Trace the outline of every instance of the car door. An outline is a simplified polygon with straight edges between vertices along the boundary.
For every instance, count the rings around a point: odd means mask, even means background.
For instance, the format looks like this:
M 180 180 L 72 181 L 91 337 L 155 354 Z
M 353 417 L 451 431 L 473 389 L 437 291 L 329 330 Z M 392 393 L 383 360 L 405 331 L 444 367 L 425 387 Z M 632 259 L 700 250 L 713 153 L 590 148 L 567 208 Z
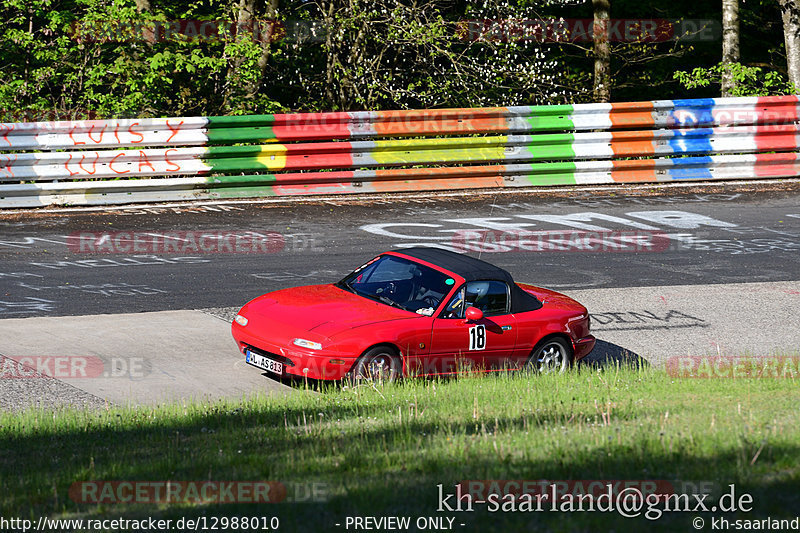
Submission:
M 510 301 L 509 287 L 505 282 L 496 280 L 469 281 L 458 290 L 439 316 L 433 321 L 430 357 L 439 372 L 450 372 L 469 368 L 486 369 L 501 368 L 510 364 L 516 343 L 517 332 L 515 316 L 510 313 Z M 464 317 L 465 309 L 470 306 L 476 307 L 484 313 L 484 317 L 477 321 L 467 321 Z

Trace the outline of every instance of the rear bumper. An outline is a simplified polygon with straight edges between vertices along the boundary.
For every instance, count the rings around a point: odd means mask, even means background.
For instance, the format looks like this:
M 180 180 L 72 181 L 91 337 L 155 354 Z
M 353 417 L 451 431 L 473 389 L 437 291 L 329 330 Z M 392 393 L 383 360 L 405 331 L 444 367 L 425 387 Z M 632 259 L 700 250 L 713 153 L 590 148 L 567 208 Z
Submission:
M 596 342 L 596 337 L 589 335 L 580 339 L 573 341 L 574 354 L 574 358 L 576 361 L 581 359 L 590 353 L 594 347 Z

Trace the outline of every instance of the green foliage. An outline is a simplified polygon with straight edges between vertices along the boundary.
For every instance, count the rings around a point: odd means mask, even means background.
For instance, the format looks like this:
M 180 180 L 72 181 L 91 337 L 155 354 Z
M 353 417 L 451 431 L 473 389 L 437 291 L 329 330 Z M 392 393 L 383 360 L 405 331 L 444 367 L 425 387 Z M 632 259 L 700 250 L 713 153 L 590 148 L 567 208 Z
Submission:
M 548 49 L 528 41 L 472 40 L 460 38 L 460 19 L 510 17 L 523 11 L 513 1 L 491 0 L 480 8 L 452 0 L 424 0 L 411 4 L 388 1 L 330 0 L 278 5 L 278 19 L 290 31 L 286 38 L 273 41 L 257 38 L 252 26 L 210 39 L 164 30 L 175 20 L 212 20 L 224 23 L 238 20 L 239 1 L 227 0 L 189 3 L 153 2 L 151 12 L 138 12 L 132 0 L 0 0 L 0 14 L 7 23 L 0 32 L 0 54 L 7 64 L 0 75 L 0 105 L 5 119 L 56 118 L 237 114 L 277 112 L 288 108 L 304 110 L 404 108 L 526 104 L 568 100 L 571 92 Z M 316 29 L 311 39 L 298 39 L 294 24 L 300 22 Z M 263 4 L 255 3 L 255 17 L 264 23 Z
M 159 38 L 159 28 L 175 18 L 192 20 L 211 18 L 215 12 L 201 11 L 194 5 L 185 6 L 177 14 L 166 10 L 139 14 L 131 1 L 82 0 L 78 2 L 51 0 L 32 0 L 26 3 L 7 0 L 0 5 L 0 13 L 7 22 L 0 36 L 0 55 L 9 61 L 0 78 L 0 108 L 8 119 L 21 114 L 25 117 L 108 117 L 217 114 L 241 112 L 270 112 L 281 108 L 275 102 L 262 96 L 247 102 L 234 98 L 231 106 L 225 100 L 229 69 L 236 63 L 236 83 L 242 84 L 258 76 L 255 63 L 260 45 L 251 39 L 200 39 L 174 32 L 167 38 Z M 221 14 L 223 10 L 220 4 L 216 13 Z
M 678 80 L 687 89 L 703 88 L 720 84 L 723 76 L 729 72 L 734 83 L 731 96 L 759 96 L 797 94 L 797 88 L 783 77 L 780 73 L 773 70 L 765 71 L 760 67 L 749 66 L 738 63 L 723 64 L 721 63 L 709 68 L 697 67 L 690 72 L 680 71 L 674 72 L 674 79 Z
M 271 41 L 249 27 L 213 37 L 163 30 L 173 21 L 216 21 L 225 25 L 238 20 L 240 0 L 152 0 L 149 12 L 138 12 L 134 0 L 0 0 L 0 66 L 0 121 L 58 118 L 209 115 L 334 110 L 493 106 L 592 101 L 593 61 L 592 42 L 553 43 L 514 33 L 515 22 L 568 18 L 590 19 L 592 14 L 591 2 L 572 4 L 549 0 L 417 0 L 412 2 L 385 0 L 333 0 L 252 2 L 256 19 L 269 25 L 269 19 L 285 25 L 286 37 Z M 720 43 L 718 36 L 707 39 L 612 43 L 612 99 L 640 100 L 712 94 L 721 72 L 718 67 L 707 67 L 719 61 Z M 776 66 L 785 63 L 780 12 L 772 0 L 749 0 L 741 5 L 743 65 L 734 68 L 740 87 L 737 94 L 781 94 L 793 91 Z M 653 12 L 637 0 L 612 0 L 612 18 L 719 20 L 719 8 L 691 0 L 674 0 Z M 512 22 L 495 35 L 493 21 Z M 701 68 L 686 73 L 687 64 Z
M 308 6 L 304 16 L 323 21 L 324 38 L 313 55 L 303 54 L 304 61 L 296 61 L 299 46 L 284 57 L 291 61 L 297 73 L 277 68 L 278 78 L 292 88 L 303 90 L 310 99 L 335 109 L 359 109 L 488 106 L 543 103 L 568 100 L 572 92 L 565 87 L 564 76 L 554 52 L 531 40 L 519 39 L 504 40 L 468 27 L 467 20 L 509 19 L 529 14 L 523 7 L 505 0 L 489 0 L 478 7 L 470 3 L 436 0 L 423 0 L 412 3 L 400 3 L 389 0 L 356 1 L 328 0 Z

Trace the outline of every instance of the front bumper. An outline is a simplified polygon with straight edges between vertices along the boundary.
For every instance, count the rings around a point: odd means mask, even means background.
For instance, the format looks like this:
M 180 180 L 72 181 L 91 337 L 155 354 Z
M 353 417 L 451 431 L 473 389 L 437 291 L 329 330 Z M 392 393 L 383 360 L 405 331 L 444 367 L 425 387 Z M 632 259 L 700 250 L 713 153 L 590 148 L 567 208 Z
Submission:
M 292 375 L 320 380 L 342 380 L 352 367 L 357 358 L 350 355 L 344 355 L 324 350 L 316 351 L 309 350 L 294 346 L 281 345 L 265 341 L 250 334 L 243 328 L 234 324 L 232 331 L 234 338 L 241 353 L 248 347 L 265 357 L 281 362 L 283 366 L 283 375 Z

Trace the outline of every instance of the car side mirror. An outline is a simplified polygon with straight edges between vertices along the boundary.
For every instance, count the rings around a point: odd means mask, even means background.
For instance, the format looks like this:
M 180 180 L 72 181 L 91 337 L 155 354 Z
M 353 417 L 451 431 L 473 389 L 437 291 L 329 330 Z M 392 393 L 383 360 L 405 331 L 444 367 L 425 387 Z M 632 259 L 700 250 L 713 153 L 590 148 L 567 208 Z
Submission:
M 481 310 L 475 307 L 471 306 L 466 309 L 465 314 L 466 321 L 470 321 L 474 322 L 479 320 L 483 318 L 483 314 Z

